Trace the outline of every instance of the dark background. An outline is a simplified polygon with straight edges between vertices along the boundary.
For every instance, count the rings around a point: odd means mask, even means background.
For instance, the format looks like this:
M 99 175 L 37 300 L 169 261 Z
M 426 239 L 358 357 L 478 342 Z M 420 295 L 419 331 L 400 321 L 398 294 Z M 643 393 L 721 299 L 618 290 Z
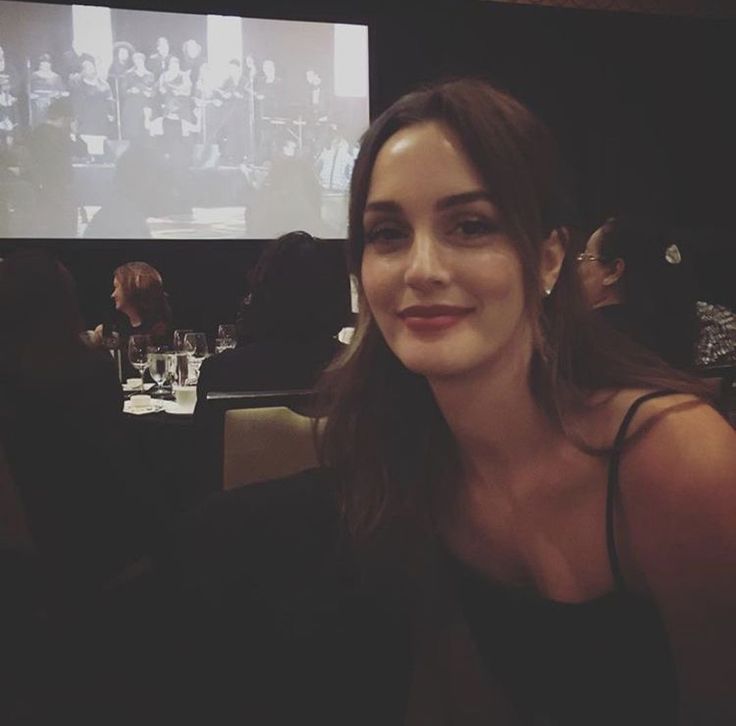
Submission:
M 517 96 L 547 121 L 557 135 L 573 171 L 583 225 L 590 230 L 615 211 L 632 209 L 658 215 L 672 225 L 700 275 L 702 298 L 736 307 L 736 245 L 732 232 L 733 176 L 736 159 L 733 131 L 736 127 L 736 21 L 511 5 L 463 0 L 383 4 L 343 0 L 240 2 L 189 0 L 118 0 L 117 7 L 370 24 L 371 108 L 373 117 L 415 84 L 450 75 L 472 74 L 487 77 Z M 212 331 L 216 323 L 231 320 L 245 286 L 245 274 L 258 255 L 263 241 L 118 241 L 71 240 L 49 243 L 75 274 L 88 324 L 93 325 L 110 312 L 111 273 L 118 264 L 137 259 L 148 261 L 161 271 L 172 300 L 176 325 Z M 341 265 L 342 241 L 329 241 L 335 265 Z M 33 242 L 0 240 L 1 251 Z M 0 27 L 0 42 L 10 56 L 12 46 Z

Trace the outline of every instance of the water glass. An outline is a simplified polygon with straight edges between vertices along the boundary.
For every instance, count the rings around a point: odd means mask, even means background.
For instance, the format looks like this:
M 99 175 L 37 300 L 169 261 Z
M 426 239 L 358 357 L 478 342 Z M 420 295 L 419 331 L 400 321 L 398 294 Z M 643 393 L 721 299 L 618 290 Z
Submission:
M 202 362 L 209 354 L 206 334 L 199 332 L 185 333 L 184 339 L 183 350 L 189 355 L 189 374 L 188 383 L 193 384 L 197 382 L 199 375 L 199 369 Z
M 144 389 L 143 378 L 145 371 L 148 366 L 148 358 L 149 336 L 140 334 L 130 335 L 128 346 L 128 355 L 130 362 L 139 372 L 141 380 L 141 392 Z
M 149 350 L 147 358 L 149 371 L 152 378 L 156 384 L 156 388 L 150 394 L 155 396 L 163 394 L 165 390 L 163 385 L 168 377 L 170 366 L 168 353 L 164 351 L 159 351 L 154 348 Z
M 183 350 L 184 338 L 186 334 L 194 332 L 192 329 L 177 329 L 173 331 L 173 349 L 178 352 Z
M 182 350 L 174 353 L 173 372 L 173 385 L 184 386 L 189 379 L 189 375 L 190 367 L 189 362 L 190 358 L 189 354 Z

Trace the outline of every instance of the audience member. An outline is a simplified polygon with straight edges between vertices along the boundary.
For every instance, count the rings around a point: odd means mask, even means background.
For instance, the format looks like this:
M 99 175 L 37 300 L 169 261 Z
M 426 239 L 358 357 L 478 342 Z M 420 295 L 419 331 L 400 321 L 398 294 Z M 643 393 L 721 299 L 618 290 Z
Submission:
M 132 334 L 150 335 L 152 343 L 169 343 L 171 336 L 171 324 L 172 316 L 167 294 L 164 290 L 162 277 L 158 271 L 148 263 L 137 261 L 118 266 L 113 275 L 113 290 L 111 298 L 114 302 L 116 315 L 111 327 L 120 335 L 121 345 L 125 345 Z M 103 333 L 104 324 L 100 324 L 94 331 L 99 338 Z
M 479 81 L 459 80 L 405 95 L 376 119 L 362 140 L 351 183 L 349 269 L 359 279 L 359 317 L 352 343 L 325 380 L 331 407 L 320 444 L 325 468 L 219 495 L 187 521 L 154 560 L 162 586 L 170 587 L 172 605 L 160 607 L 168 619 L 152 628 L 115 629 L 132 654 L 159 641 L 153 662 L 161 713 L 225 721 L 345 723 L 544 723 L 557 724 L 690 723 L 731 724 L 736 718 L 734 639 L 736 535 L 736 433 L 701 397 L 699 384 L 620 336 L 615 339 L 583 308 L 574 260 L 565 249 L 557 156 L 551 134 L 519 101 Z M 124 684 L 128 708 L 138 694 Z
M 606 322 L 638 343 L 653 351 L 671 365 L 685 369 L 712 364 L 718 360 L 725 362 L 736 346 L 735 326 L 728 332 L 728 311 L 697 300 L 697 284 L 684 246 L 676 243 L 664 227 L 654 221 L 621 214 L 609 219 L 591 235 L 584 251 L 577 256 L 580 277 L 587 302 Z
M 296 230 L 268 243 L 250 276 L 250 292 L 241 310 L 238 322 L 238 346 L 207 359 L 202 363 L 198 385 L 198 402 L 204 401 L 209 390 L 233 391 L 306 389 L 312 387 L 325 367 L 342 347 L 336 337 L 349 315 L 350 305 L 348 275 L 335 267 L 322 243 L 306 232 Z
M 111 357 L 104 351 L 87 347 L 80 338 L 82 327 L 73 280 L 67 270 L 51 256 L 39 251 L 18 251 L 0 263 L 0 317 L 1 425 L 8 461 L 24 507 L 35 546 L 54 581 L 59 597 L 84 598 L 151 546 L 157 520 L 156 507 L 149 505 L 146 473 L 138 468 L 124 438 L 121 389 Z

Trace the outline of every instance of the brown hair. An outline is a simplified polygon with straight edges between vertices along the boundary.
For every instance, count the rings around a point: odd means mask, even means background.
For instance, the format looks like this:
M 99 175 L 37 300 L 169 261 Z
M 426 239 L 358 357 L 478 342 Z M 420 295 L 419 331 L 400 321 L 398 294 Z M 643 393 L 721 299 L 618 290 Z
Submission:
M 68 270 L 52 255 L 41 249 L 19 249 L 0 263 L 0 369 L 4 374 L 37 376 L 43 368 L 45 376 L 84 354 L 85 346 L 79 337 L 83 327 L 74 281 Z
M 375 160 L 384 143 L 400 129 L 428 121 L 439 122 L 454 133 L 483 180 L 501 214 L 505 231 L 516 243 L 522 267 L 527 312 L 534 328 L 534 348 L 530 370 L 530 387 L 548 417 L 585 449 L 566 426 L 565 413 L 584 404 L 592 391 L 625 387 L 652 387 L 701 392 L 696 382 L 672 370 L 647 352 L 601 332 L 583 305 L 572 255 L 567 254 L 552 295 L 544 299 L 540 294 L 539 259 L 542 242 L 555 230 L 564 229 L 570 220 L 567 194 L 562 193 L 562 170 L 555 143 L 548 129 L 515 99 L 480 80 L 465 79 L 441 83 L 402 97 L 375 120 L 362 139 L 351 182 L 348 253 L 348 266 L 359 282 L 359 314 L 355 335 L 346 353 L 330 368 L 322 386 L 330 404 L 321 444 L 322 464 L 338 470 L 342 511 L 349 531 L 360 539 L 385 531 L 425 531 L 431 524 L 431 504 L 440 487 L 450 485 L 460 475 L 455 442 L 424 377 L 407 370 L 387 346 L 367 306 L 359 275 L 364 245 L 363 216 Z
M 167 296 L 164 291 L 162 278 L 159 272 L 150 265 L 144 262 L 137 261 L 128 263 L 118 267 L 114 272 L 114 277 L 121 285 L 126 301 L 135 308 L 144 326 L 152 328 L 159 326 L 169 328 L 171 320 L 171 312 Z

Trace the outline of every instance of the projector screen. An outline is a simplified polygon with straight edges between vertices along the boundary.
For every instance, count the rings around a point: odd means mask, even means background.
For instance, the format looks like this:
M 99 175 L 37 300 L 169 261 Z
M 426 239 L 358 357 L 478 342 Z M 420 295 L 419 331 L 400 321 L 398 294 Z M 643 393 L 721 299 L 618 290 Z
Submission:
M 58 5 L 0 0 L 0 237 L 117 239 L 270 238 L 300 228 L 322 238 L 344 238 L 347 226 L 347 190 L 359 139 L 369 122 L 368 28 L 362 25 L 159 12 L 80 5 Z

